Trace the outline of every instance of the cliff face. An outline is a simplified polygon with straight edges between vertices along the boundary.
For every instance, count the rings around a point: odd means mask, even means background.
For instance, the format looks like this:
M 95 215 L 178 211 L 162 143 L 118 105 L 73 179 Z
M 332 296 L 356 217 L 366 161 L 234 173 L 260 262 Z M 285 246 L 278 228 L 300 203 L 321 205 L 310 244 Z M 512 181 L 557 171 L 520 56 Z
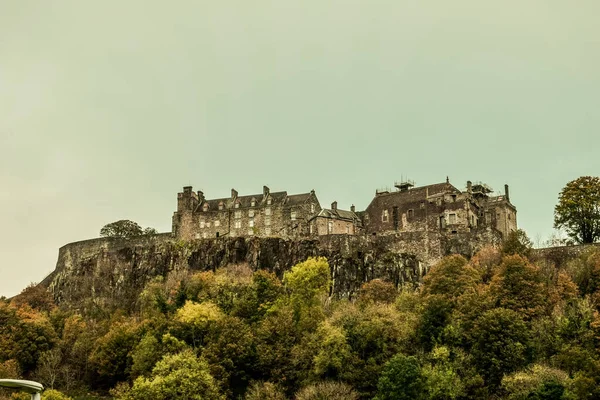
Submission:
M 111 306 L 132 310 L 140 292 L 148 281 L 157 276 L 166 276 L 169 272 L 181 270 L 201 271 L 212 270 L 232 264 L 247 263 L 254 270 L 263 269 L 273 272 L 280 277 L 295 264 L 313 256 L 325 256 L 329 261 L 333 282 L 333 294 L 337 296 L 352 296 L 364 282 L 378 277 L 400 285 L 406 282 L 419 282 L 426 271 L 426 264 L 419 257 L 401 252 L 398 241 L 391 238 L 373 238 L 342 235 L 295 241 L 276 238 L 222 238 L 185 242 L 177 241 L 168 234 L 129 239 L 105 238 L 72 243 L 60 248 L 56 269 L 41 283 L 49 288 L 58 302 L 76 308 L 94 305 L 111 308 Z

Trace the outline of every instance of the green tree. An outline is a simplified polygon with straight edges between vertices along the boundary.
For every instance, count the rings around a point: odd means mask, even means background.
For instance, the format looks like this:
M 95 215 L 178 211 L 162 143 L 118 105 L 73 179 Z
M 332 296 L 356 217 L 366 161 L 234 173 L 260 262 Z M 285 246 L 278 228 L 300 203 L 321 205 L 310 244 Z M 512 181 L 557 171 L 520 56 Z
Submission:
M 496 387 L 500 382 L 504 374 L 512 372 L 526 365 L 528 358 L 530 336 L 526 325 L 519 314 L 511 310 L 497 308 L 488 311 L 476 320 L 472 334 L 474 342 L 471 351 L 475 364 L 486 380 L 486 384 Z
M 583 176 L 572 181 L 568 182 L 559 195 L 558 203 L 555 207 L 554 214 L 554 227 L 559 229 L 564 228 L 568 236 L 574 239 L 578 243 L 593 243 L 600 238 L 600 177 Z
M 529 257 L 533 245 L 531 241 L 524 230 L 520 229 L 509 233 L 503 243 L 502 250 L 503 255 L 519 255 L 525 257 Z
M 71 400 L 72 398 L 56 390 L 50 389 L 46 390 L 42 393 L 41 398 L 43 400 Z
M 358 394 L 347 384 L 340 382 L 326 381 L 310 385 L 303 388 L 295 395 L 295 400 L 358 400 Z
M 100 237 L 118 237 L 125 238 L 137 236 L 142 235 L 143 231 L 140 225 L 133 221 L 127 220 L 120 220 L 108 224 L 101 228 L 100 233 Z
M 548 293 L 544 284 L 542 275 L 539 267 L 530 264 L 528 260 L 517 255 L 504 257 L 498 273 L 493 277 L 490 286 L 492 293 L 495 297 L 499 307 L 510 309 L 520 313 L 528 319 L 541 315 L 546 309 Z
M 553 400 L 559 400 L 564 399 L 565 390 L 570 384 L 571 380 L 565 372 L 542 365 L 534 364 L 526 369 L 506 376 L 502 380 L 502 390 L 506 394 L 506 398 L 510 400 L 544 399 Z
M 139 340 L 139 331 L 138 326 L 132 323 L 124 322 L 116 322 L 111 325 L 110 330 L 96 341 L 94 349 L 90 357 L 90 361 L 96 374 L 96 378 L 95 383 L 102 387 L 110 387 L 120 381 L 126 380 L 129 376 L 133 361 L 131 355 L 132 351 Z
M 138 377 L 130 390 L 120 394 L 120 398 L 124 400 L 146 399 L 163 400 L 177 399 L 202 400 L 219 400 L 223 399 L 213 378 L 210 374 L 207 362 L 202 358 L 198 358 L 192 350 L 188 349 L 177 354 L 164 356 L 162 360 L 157 363 L 153 370 L 150 378 Z
M 374 279 L 363 284 L 360 289 L 358 295 L 359 302 L 363 304 L 374 303 L 393 303 L 398 295 L 398 291 L 392 283 L 380 280 L 381 279 Z
M 411 400 L 422 399 L 425 391 L 425 382 L 418 360 L 414 357 L 410 357 L 402 354 L 398 354 L 385 364 L 378 383 L 378 391 L 375 400 Z
M 423 289 L 424 296 L 435 295 L 440 295 L 452 300 L 468 291 L 473 291 L 480 280 L 481 280 L 479 272 L 469 265 L 464 257 L 457 255 L 452 255 L 444 258 L 431 268 L 431 269 L 424 278 Z
M 221 384 L 223 388 L 228 388 L 227 392 L 236 398 L 244 393 L 250 381 L 258 375 L 255 371 L 257 362 L 256 345 L 256 340 L 249 326 L 237 317 L 226 316 L 217 322 L 207 338 L 203 355 L 210 365 L 212 374 Z
M 285 394 L 283 392 L 278 386 L 270 382 L 254 382 L 251 386 L 247 392 L 244 400 L 286 400 Z

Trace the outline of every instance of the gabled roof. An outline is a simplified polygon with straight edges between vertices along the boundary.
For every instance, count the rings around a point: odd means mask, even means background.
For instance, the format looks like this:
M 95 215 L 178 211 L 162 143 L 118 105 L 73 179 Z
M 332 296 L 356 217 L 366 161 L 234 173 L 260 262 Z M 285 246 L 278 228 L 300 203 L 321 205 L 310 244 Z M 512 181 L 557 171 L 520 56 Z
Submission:
M 263 193 L 243 196 L 237 196 L 234 200 L 230 197 L 214 199 L 206 199 L 199 203 L 195 211 L 203 210 L 202 209 L 206 203 L 209 207 L 209 211 L 219 210 L 219 203 L 223 203 L 225 209 L 234 208 L 235 202 L 240 204 L 239 208 L 250 208 L 252 200 L 253 198 L 256 202 L 256 206 L 261 206 L 266 204 L 267 198 L 271 199 L 272 205 L 299 205 L 308 201 L 313 194 L 313 192 L 292 195 L 288 195 L 286 191 L 281 191 L 279 192 L 270 192 L 266 197 Z
M 367 208 L 368 210 L 373 204 L 377 204 L 382 199 L 393 199 L 394 202 L 402 203 L 407 202 L 412 202 L 420 200 L 425 200 L 429 198 L 441 195 L 445 193 L 451 193 L 460 194 L 461 191 L 448 182 L 443 182 L 419 187 L 415 187 L 404 191 L 397 191 L 381 194 L 377 194 L 373 199 Z
M 355 221 L 360 221 L 360 219 L 355 212 L 345 210 L 335 209 L 322 209 L 319 213 L 311 218 L 312 219 L 320 217 L 334 219 L 345 220 L 354 222 Z
M 287 196 L 287 199 L 285 204 L 288 205 L 292 206 L 299 205 L 306 203 L 311 197 L 313 193 L 311 192 L 312 193 L 307 193 L 291 195 Z

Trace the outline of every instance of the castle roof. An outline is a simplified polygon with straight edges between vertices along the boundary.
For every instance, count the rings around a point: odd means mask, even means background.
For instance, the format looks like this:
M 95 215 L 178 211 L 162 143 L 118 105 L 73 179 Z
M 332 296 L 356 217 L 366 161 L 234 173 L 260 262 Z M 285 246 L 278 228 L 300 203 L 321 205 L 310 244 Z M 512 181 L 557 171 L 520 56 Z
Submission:
M 206 199 L 199 203 L 195 211 L 201 210 L 206 203 L 211 211 L 219 210 L 219 205 L 222 204 L 224 209 L 234 208 L 234 203 L 239 203 L 239 208 L 250 208 L 253 200 L 255 201 L 255 207 L 265 205 L 270 197 L 272 205 L 287 205 L 292 206 L 301 204 L 307 201 L 313 193 L 312 192 L 292 195 L 288 195 L 286 191 L 282 191 L 278 192 L 271 192 L 265 195 L 264 193 L 250 195 L 238 196 L 234 198 L 229 197 L 225 198 L 210 199 Z
M 312 219 L 319 217 L 344 220 L 351 221 L 360 221 L 360 219 L 356 213 L 351 211 L 336 209 L 322 209 L 319 213 L 311 218 Z

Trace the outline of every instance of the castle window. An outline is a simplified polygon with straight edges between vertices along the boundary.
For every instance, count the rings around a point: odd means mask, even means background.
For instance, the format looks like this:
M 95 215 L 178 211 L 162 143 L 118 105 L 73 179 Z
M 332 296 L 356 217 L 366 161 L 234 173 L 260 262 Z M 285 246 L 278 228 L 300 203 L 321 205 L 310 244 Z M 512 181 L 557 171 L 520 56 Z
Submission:
M 249 210 L 248 213 L 248 217 L 254 217 L 254 210 Z
M 195 234 L 195 239 L 200 239 L 200 234 L 198 233 Z
M 234 216 L 237 219 L 241 218 L 242 215 L 240 214 L 242 214 L 241 211 L 235 211 Z
M 420 206 L 420 208 L 424 208 L 425 206 L 425 201 L 421 201 Z
M 271 221 L 270 217 L 266 217 L 264 220 L 265 227 L 266 226 L 270 226 L 271 222 Z
M 455 202 L 456 202 L 456 197 L 458 197 L 454 194 L 452 194 L 451 197 L 452 197 L 452 201 Z
M 408 218 L 411 219 L 412 219 L 414 215 L 414 211 L 413 209 L 409 209 L 408 212 Z
M 389 222 L 389 215 L 388 210 L 383 210 L 382 215 L 382 222 Z
M 221 221 L 217 220 L 214 222 L 214 226 L 216 227 L 220 226 L 220 222 Z
M 205 231 L 202 235 L 203 239 L 206 239 L 207 238 L 207 234 Z
M 272 201 L 272 200 L 270 197 L 268 198 L 266 203 L 268 204 L 266 205 L 271 205 Z
M 253 229 L 249 229 L 248 231 L 248 235 L 250 236 L 254 235 L 254 231 Z
M 239 208 L 240 207 L 240 203 L 238 202 L 236 202 L 234 206 L 234 208 Z
M 206 221 L 202 220 L 200 222 L 200 227 L 201 229 L 205 227 L 205 222 Z
M 310 212 L 313 213 L 315 212 L 315 204 L 311 204 L 310 207 Z
M 221 202 L 218 204 L 218 208 L 219 210 L 223 210 L 224 206 L 224 204 L 225 203 Z
M 256 205 L 256 201 L 253 197 L 251 200 L 250 206 L 251 204 L 251 207 L 255 207 Z
M 265 228 L 265 233 L 266 235 L 270 235 L 271 233 L 271 229 L 272 228 L 269 227 Z
M 250 220 L 249 221 L 249 227 L 254 227 L 254 220 L 252 219 Z
M 203 211 L 206 212 L 207 212 L 209 208 L 208 203 L 204 203 L 203 207 Z
M 449 213 L 449 224 L 456 224 L 456 215 L 455 213 L 451 213 L 450 215 Z
M 239 220 L 235 221 L 234 226 L 234 228 L 239 229 L 241 228 L 241 222 L 242 221 Z
M 491 214 L 489 213 L 485 213 L 485 220 L 486 224 L 490 224 L 491 220 Z
M 211 223 L 210 222 L 206 222 L 206 227 L 209 228 L 210 228 Z
M 314 233 L 314 226 L 315 225 L 311 224 L 309 226 L 309 233 L 312 234 Z
M 296 220 L 296 215 L 297 217 L 296 211 L 292 211 L 290 215 L 291 216 L 291 220 L 294 221 Z
M 334 222 L 330 221 L 328 223 L 328 234 L 332 234 L 333 232 L 333 223 Z
M 265 215 L 269 216 L 270 214 L 271 216 L 271 208 L 269 207 L 267 208 L 265 208 Z

